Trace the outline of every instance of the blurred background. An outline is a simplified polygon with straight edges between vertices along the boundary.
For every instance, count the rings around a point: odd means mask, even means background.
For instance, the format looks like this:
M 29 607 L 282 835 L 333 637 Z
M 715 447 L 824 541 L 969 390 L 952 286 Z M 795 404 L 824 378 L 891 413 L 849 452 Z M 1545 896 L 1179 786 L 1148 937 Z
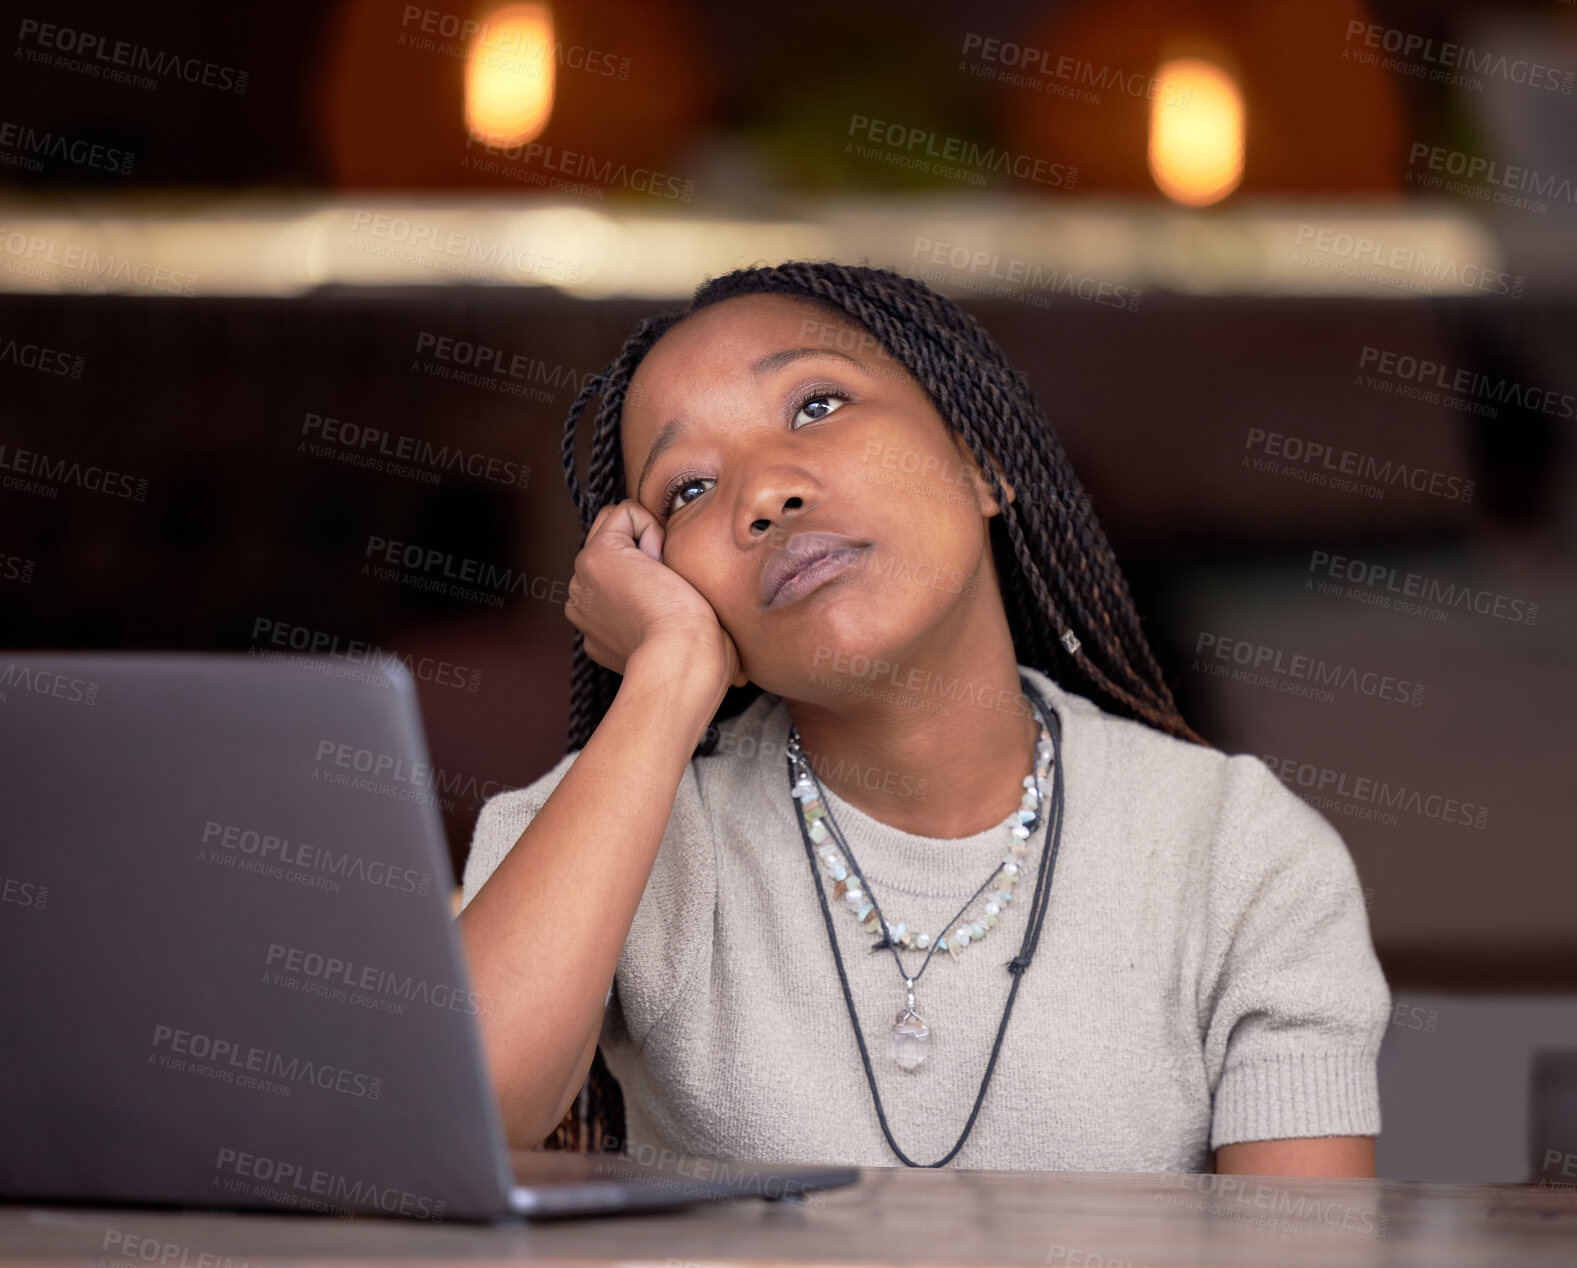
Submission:
M 1382 1176 L 1569 1183 L 1577 1171 L 1577 575 L 1577 95 L 1577 4 L 978 0 L 750 8 L 715 0 L 587 0 L 549 4 L 287 0 L 265 5 L 39 3 L 0 8 L 0 638 L 10 648 L 190 648 L 406 662 L 417 678 L 457 873 L 485 798 L 535 779 L 564 753 L 572 631 L 562 605 L 580 537 L 558 454 L 566 407 L 642 315 L 680 303 L 703 278 L 744 265 L 823 256 L 920 277 L 976 314 L 1028 376 L 1095 502 L 1185 715 L 1223 750 L 1259 754 L 1342 831 L 1356 862 L 1397 1006 L 1382 1054 Z M 514 584 L 455 593 L 443 584 L 467 559 L 510 571 Z M 386 551 L 415 545 L 435 566 L 390 567 Z

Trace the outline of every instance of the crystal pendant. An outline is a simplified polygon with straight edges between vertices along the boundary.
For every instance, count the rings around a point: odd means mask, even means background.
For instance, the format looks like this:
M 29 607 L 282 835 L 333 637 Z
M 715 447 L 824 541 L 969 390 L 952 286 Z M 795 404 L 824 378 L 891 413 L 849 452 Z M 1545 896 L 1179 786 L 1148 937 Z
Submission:
M 906 1007 L 898 1012 L 892 1035 L 892 1046 L 893 1058 L 900 1067 L 909 1070 L 916 1068 L 925 1060 L 930 1032 L 926 1021 L 911 1008 Z

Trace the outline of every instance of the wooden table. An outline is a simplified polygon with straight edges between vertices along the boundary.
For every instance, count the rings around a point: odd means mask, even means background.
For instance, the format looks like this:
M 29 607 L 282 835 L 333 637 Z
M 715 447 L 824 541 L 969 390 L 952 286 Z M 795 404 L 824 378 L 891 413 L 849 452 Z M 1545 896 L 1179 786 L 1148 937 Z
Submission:
M 806 1201 L 769 1203 L 753 1198 L 663 1213 L 490 1226 L 410 1221 L 14 1204 L 0 1204 L 0 1258 L 112 1268 L 157 1264 L 169 1268 L 234 1268 L 358 1261 L 519 1260 L 653 1265 L 657 1268 L 706 1268 L 719 1264 L 1026 1264 L 1088 1268 L 1263 1268 L 1276 1265 L 1407 1265 L 1484 1268 L 1577 1264 L 1577 1190 L 1558 1187 L 1436 1184 L 1373 1180 L 1305 1180 L 1204 1175 L 1001 1172 L 871 1167 L 858 1186 L 811 1195 Z

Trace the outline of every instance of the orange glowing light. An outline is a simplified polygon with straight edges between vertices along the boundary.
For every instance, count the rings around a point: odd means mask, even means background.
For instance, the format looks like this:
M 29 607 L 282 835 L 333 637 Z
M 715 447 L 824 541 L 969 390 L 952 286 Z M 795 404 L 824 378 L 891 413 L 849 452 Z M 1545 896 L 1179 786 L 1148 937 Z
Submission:
M 1242 95 L 1233 77 L 1213 62 L 1195 58 L 1168 60 L 1155 73 L 1156 79 L 1173 90 L 1156 96 L 1151 109 L 1148 155 L 1150 174 L 1161 191 L 1173 201 L 1189 206 L 1205 206 L 1223 199 L 1239 185 L 1243 177 L 1246 111 Z
M 499 145 L 516 145 L 533 139 L 544 130 L 551 114 L 554 96 L 554 30 L 550 8 L 541 4 L 509 4 L 486 14 L 468 44 L 465 86 L 465 123 L 472 137 Z

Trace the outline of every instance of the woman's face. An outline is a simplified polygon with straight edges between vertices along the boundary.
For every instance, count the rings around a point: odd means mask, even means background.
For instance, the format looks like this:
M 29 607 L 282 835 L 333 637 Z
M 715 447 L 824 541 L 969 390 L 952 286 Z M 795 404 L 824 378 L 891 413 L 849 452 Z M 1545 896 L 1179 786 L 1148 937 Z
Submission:
M 788 297 L 754 295 L 711 304 L 669 331 L 652 347 L 634 374 L 621 419 L 627 492 L 664 524 L 663 560 L 705 597 L 738 647 L 744 672 L 767 691 L 797 699 L 814 699 L 819 675 L 846 681 L 853 656 L 881 658 L 901 671 L 955 653 L 978 628 L 978 604 L 1000 605 L 986 523 L 998 511 L 961 441 L 947 429 L 925 392 L 871 336 L 814 303 Z

